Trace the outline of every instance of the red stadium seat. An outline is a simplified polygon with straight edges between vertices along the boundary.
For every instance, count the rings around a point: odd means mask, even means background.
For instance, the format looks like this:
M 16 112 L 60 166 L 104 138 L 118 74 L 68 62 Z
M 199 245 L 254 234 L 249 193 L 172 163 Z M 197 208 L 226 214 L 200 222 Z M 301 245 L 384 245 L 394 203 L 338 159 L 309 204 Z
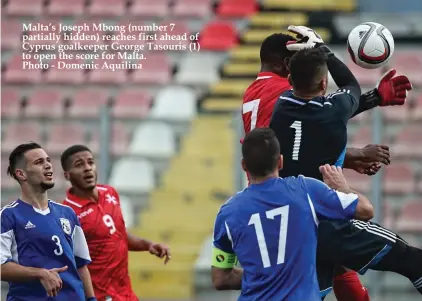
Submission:
M 73 1 L 65 0 L 50 0 L 50 1 L 47 7 L 47 12 L 49 15 L 58 16 L 79 16 L 83 14 L 84 13 L 85 5 L 85 0 L 71 0 Z
M 382 114 L 386 121 L 389 122 L 403 122 L 409 118 L 409 113 L 408 106 L 404 105 L 402 106 L 397 106 L 385 107 L 381 109 Z
M 128 130 L 124 124 L 119 122 L 113 122 L 112 126 L 112 130 L 109 147 L 110 147 L 111 154 L 115 156 L 119 156 L 123 155 L 127 153 L 130 140 L 130 135 Z M 93 132 L 89 144 L 88 142 L 89 147 L 93 153 L 98 153 L 100 149 L 100 136 L 98 132 Z
M 88 14 L 92 15 L 93 16 L 108 16 L 106 17 L 112 16 L 116 17 L 117 16 L 121 16 L 125 14 L 126 7 L 126 3 L 125 0 L 91 0 L 89 5 L 88 8 Z
M 422 233 L 422 200 L 418 199 L 420 200 L 415 200 L 404 204 L 398 218 L 397 223 L 397 230 L 400 232 L 413 232 Z
M 133 83 L 144 84 L 166 84 L 170 82 L 172 76 L 170 63 L 166 54 L 164 53 L 151 52 L 146 54 L 147 59 L 140 61 L 144 67 L 142 69 L 134 70 L 131 76 L 131 80 Z
M 62 118 L 64 111 L 64 96 L 63 92 L 57 89 L 38 89 L 29 96 L 27 102 L 26 110 L 25 112 L 27 117 L 34 117 L 38 118 L 42 117 L 47 118 Z
M 61 84 L 72 85 L 84 83 L 86 81 L 85 76 L 85 70 L 80 69 L 72 67 L 66 67 L 67 64 L 81 64 L 82 60 L 73 59 L 69 59 L 63 60 L 58 59 L 50 62 L 48 71 L 45 74 L 45 82 L 52 84 Z M 58 65 L 61 64 L 61 66 Z
M 394 62 L 394 66 L 397 70 L 397 74 L 406 74 L 409 78 L 415 87 L 422 86 L 422 52 L 419 48 L 418 50 L 412 50 L 396 51 L 393 56 Z
M 381 77 L 381 73 L 377 70 L 370 70 L 362 68 L 353 63 L 349 58 L 348 61 L 350 63 L 346 64 L 356 77 L 359 82 L 362 86 L 371 86 L 369 87 L 375 86 L 377 82 Z
M 357 190 L 365 193 L 370 191 L 371 184 L 371 180 L 369 176 L 360 174 L 352 170 L 346 169 L 343 170 L 343 171 L 346 178 L 351 187 Z
M 83 126 L 79 124 L 73 123 L 68 123 L 66 124 L 54 124 L 50 125 L 49 132 L 49 139 L 46 145 L 48 152 L 55 155 L 60 154 L 67 148 L 72 145 L 77 144 L 85 144 L 85 131 Z
M 23 69 L 24 60 L 22 59 L 22 55 L 17 55 L 12 57 L 6 65 L 6 69 L 4 73 L 4 79 L 3 79 L 5 83 L 18 84 L 33 84 L 40 83 L 42 78 L 41 74 L 41 70 L 37 69 Z M 26 60 L 29 62 L 35 64 L 40 63 L 34 60 Z
M 388 202 L 384 202 L 383 207 L 383 226 L 389 229 L 394 228 L 395 228 L 395 216 L 394 211 L 392 207 Z
M 109 69 L 112 67 L 105 67 L 104 62 L 109 66 L 113 65 L 120 66 L 123 62 L 123 60 L 117 60 L 119 59 L 111 60 L 102 60 L 98 60 L 93 63 L 97 63 L 100 69 L 93 69 L 89 70 L 88 75 L 88 82 L 94 84 L 102 84 L 106 85 L 111 84 L 122 84 L 126 82 L 127 72 L 127 67 L 116 67 L 115 66 L 116 70 Z M 121 68 L 123 69 L 116 69 Z
M 219 21 L 214 21 L 206 25 L 201 32 L 199 42 L 202 50 L 224 51 L 233 48 L 238 42 L 236 30 L 233 24 L 229 22 Z
M 7 5 L 5 8 L 6 12 L 8 15 L 19 16 L 37 16 L 42 15 L 44 8 L 44 1 L 42 0 L 9 0 Z
M 98 118 L 102 105 L 107 104 L 108 100 L 108 91 L 99 89 L 84 89 L 76 91 L 71 100 L 71 104 L 69 108 L 69 116 L 75 118 Z
M 180 17 L 195 17 L 202 18 L 210 15 L 212 11 L 211 4 L 212 6 L 212 1 L 208 0 L 179 0 L 175 2 L 172 11 L 172 15 Z
M 413 171 L 409 165 L 402 163 L 396 163 L 390 165 L 385 168 L 384 181 L 384 189 L 385 193 L 390 194 L 409 194 L 415 192 L 415 176 Z
M 418 125 L 413 125 L 403 129 L 397 136 L 393 149 L 394 154 L 398 156 L 405 157 L 422 158 L 422 144 L 421 127 Z
M 1 49 L 14 49 L 18 48 L 21 44 L 22 34 L 23 28 L 22 23 L 17 20 L 13 19 L 14 20 L 3 19 L 1 22 Z
M 416 105 L 414 109 L 412 109 L 411 115 L 413 120 L 422 121 L 422 93 L 420 93 L 416 98 Z
M 372 139 L 372 131 L 371 127 L 360 127 L 358 131 L 354 134 L 352 139 L 350 139 L 350 146 L 357 147 L 363 147 L 371 143 Z
M 181 45 L 183 45 L 188 49 L 191 42 L 189 38 L 190 36 L 190 30 L 187 25 L 182 21 L 166 21 L 160 24 L 160 25 L 166 28 L 168 30 L 164 31 L 162 31 L 158 34 L 158 38 L 155 42 L 155 44 L 164 46 L 167 45 L 171 46 L 172 45 L 176 46 Z M 183 40 L 169 40 L 165 35 L 180 36 L 187 35 L 187 38 Z M 173 26 L 170 25 L 173 24 Z
M 135 16 L 156 17 L 161 17 L 161 18 L 165 17 L 169 14 L 169 10 L 170 0 L 134 0 L 128 11 L 131 15 Z
M 10 88 L 3 88 L 1 92 L 1 117 L 4 118 L 14 118 L 18 117 L 21 111 L 22 105 L 21 98 L 19 94 L 19 90 L 18 89 Z
M 221 0 L 218 5 L 217 10 L 217 14 L 222 17 L 247 17 L 253 15 L 259 8 L 256 0 Z
M 22 143 L 26 143 L 30 141 L 41 141 L 41 130 L 39 122 L 25 122 L 15 121 L 17 122 L 7 126 L 4 134 L 2 146 L 2 151 L 7 152 L 7 153 L 11 151 L 18 145 Z
M 151 104 L 152 98 L 150 94 L 142 90 L 136 89 L 124 89 L 116 96 L 112 110 L 112 116 L 115 118 L 142 118 L 146 116 L 149 110 Z

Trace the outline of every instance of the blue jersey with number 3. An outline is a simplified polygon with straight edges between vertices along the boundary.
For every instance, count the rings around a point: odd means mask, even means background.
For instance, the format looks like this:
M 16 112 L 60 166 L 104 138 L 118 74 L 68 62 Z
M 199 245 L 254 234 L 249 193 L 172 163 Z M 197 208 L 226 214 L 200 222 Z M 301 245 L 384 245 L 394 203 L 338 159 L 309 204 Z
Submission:
M 83 285 L 78 273 L 77 269 L 91 263 L 87 243 L 75 212 L 70 207 L 49 201 L 47 210 L 40 210 L 20 200 L 18 200 L 2 208 L 1 213 L 1 264 L 12 262 L 28 267 L 51 269 L 68 266 L 67 270 L 59 274 L 63 282 L 63 286 L 59 293 L 56 297 L 48 297 L 45 290 L 39 281 L 25 282 L 14 282 L 10 283 L 7 301 L 41 301 L 45 300 L 68 301 L 84 301 L 85 297 Z
M 230 199 L 220 210 L 216 219 L 214 233 L 214 247 L 226 253 L 235 254 L 244 270 L 241 295 L 239 301 L 265 300 L 278 301 L 320 301 L 319 288 L 316 273 L 316 263 L 317 229 L 319 220 L 328 219 L 350 219 L 354 217 L 358 199 L 357 194 L 346 194 L 332 190 L 322 182 L 315 179 L 300 176 L 296 177 L 270 179 L 260 184 L 253 184 Z

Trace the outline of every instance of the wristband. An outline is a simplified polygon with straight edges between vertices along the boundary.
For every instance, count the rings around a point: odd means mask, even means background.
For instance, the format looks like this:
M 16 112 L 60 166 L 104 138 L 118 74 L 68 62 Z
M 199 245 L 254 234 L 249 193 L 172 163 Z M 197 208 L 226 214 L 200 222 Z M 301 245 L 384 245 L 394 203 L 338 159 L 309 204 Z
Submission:
M 364 102 L 365 106 L 364 104 L 365 109 L 371 109 L 380 105 L 381 103 L 381 98 L 376 88 L 373 89 L 361 95 L 360 100 L 360 102 Z
M 237 262 L 237 258 L 235 254 L 225 252 L 221 250 L 214 247 L 212 253 L 212 266 L 219 268 L 226 269 L 234 268 L 236 266 Z
M 87 301 L 97 301 L 96 297 L 90 297 L 85 300 Z
M 315 47 L 313 48 L 316 48 L 320 50 L 321 51 L 326 54 L 327 58 L 332 57 L 330 56 L 334 56 L 334 54 L 330 49 L 329 47 L 324 44 L 320 43 L 316 43 Z

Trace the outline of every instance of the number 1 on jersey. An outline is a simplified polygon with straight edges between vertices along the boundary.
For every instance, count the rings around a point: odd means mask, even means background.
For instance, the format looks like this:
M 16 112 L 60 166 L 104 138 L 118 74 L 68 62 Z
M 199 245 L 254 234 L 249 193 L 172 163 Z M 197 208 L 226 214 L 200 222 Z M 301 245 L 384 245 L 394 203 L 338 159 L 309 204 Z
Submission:
M 284 263 L 285 259 L 286 244 L 287 238 L 288 221 L 289 209 L 289 205 L 266 211 L 266 217 L 273 220 L 276 216 L 280 215 L 280 226 L 278 246 L 277 265 Z M 259 212 L 251 215 L 248 225 L 254 225 L 261 257 L 263 264 L 264 268 L 271 267 L 271 264 L 268 251 L 263 228 Z
M 301 144 L 302 134 L 302 125 L 301 121 L 296 121 L 289 127 L 294 129 L 294 141 L 292 153 L 292 160 L 297 161 L 299 158 L 299 153 Z
M 261 99 L 255 99 L 257 100 L 250 101 L 243 104 L 242 113 L 243 114 L 245 114 L 251 112 L 251 121 L 250 130 L 251 132 L 254 128 L 255 129 L 257 121 L 258 111 L 260 100 Z

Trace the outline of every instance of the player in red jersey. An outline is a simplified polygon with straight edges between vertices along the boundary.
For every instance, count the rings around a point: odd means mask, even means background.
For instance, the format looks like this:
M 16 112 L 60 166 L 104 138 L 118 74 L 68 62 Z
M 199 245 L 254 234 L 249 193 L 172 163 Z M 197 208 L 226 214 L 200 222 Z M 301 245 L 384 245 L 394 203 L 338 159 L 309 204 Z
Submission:
M 272 116 L 274 105 L 282 93 L 292 88 L 288 80 L 289 71 L 288 66 L 289 58 L 295 53 L 288 50 L 286 45 L 297 42 L 292 36 L 283 34 L 273 34 L 265 39 L 261 46 L 260 54 L 261 62 L 261 70 L 256 79 L 247 89 L 243 98 L 242 115 L 245 134 L 257 127 L 268 127 Z M 394 77 L 396 70 L 392 70 L 382 77 L 376 88 L 362 95 L 359 102 L 359 108 L 355 115 L 378 106 L 403 105 L 406 99 L 407 91 L 411 89 L 411 85 L 407 77 L 403 76 Z M 369 145 L 362 149 L 348 148 L 345 154 L 344 167 L 353 169 L 360 173 L 375 174 L 381 167 L 381 163 L 388 164 L 390 163 L 388 146 Z M 369 296 L 367 291 L 362 285 L 356 273 L 340 267 L 335 271 L 334 286 L 334 291 L 339 301 L 369 301 Z M 311 38 L 306 36 L 307 32 L 316 34 L 313 30 L 300 28 L 299 34 L 305 38 L 304 42 L 312 43 Z M 298 32 L 293 27 L 294 34 Z
M 73 208 L 77 214 L 86 237 L 92 261 L 89 267 L 96 296 L 99 301 L 139 301 L 132 289 L 128 271 L 128 251 L 148 251 L 158 257 L 163 258 L 165 264 L 171 259 L 169 248 L 165 245 L 153 243 L 147 240 L 136 237 L 127 232 L 120 205 L 119 195 L 115 189 L 108 185 L 97 185 L 97 171 L 93 155 L 88 147 L 81 145 L 74 145 L 65 150 L 60 158 L 66 179 L 72 184 L 67 193 L 65 204 Z

